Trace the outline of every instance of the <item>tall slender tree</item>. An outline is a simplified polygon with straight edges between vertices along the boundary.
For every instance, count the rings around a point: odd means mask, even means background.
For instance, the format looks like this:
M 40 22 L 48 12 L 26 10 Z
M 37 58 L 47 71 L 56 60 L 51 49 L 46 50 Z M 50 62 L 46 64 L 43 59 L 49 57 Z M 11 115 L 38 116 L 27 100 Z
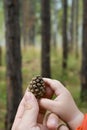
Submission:
M 36 22 L 35 13 L 36 4 L 35 0 L 31 0 L 33 1 L 29 0 L 29 13 L 28 11 L 29 17 L 29 21 L 28 22 L 29 24 L 28 29 L 29 27 L 28 31 L 29 43 L 29 44 L 34 45 L 35 43 L 35 20 Z
M 51 26 L 50 21 L 50 0 L 41 0 L 41 9 L 42 7 L 41 13 L 42 27 L 42 44 L 41 59 L 41 70 L 42 76 L 49 77 L 51 77 L 50 62 L 50 34 L 51 36 L 50 31 Z
M 21 65 L 21 56 L 20 39 L 20 33 L 19 16 L 19 0 L 14 0 L 16 1 L 10 0 L 4 0 L 5 15 L 5 19 L 6 35 L 6 55 L 7 71 L 7 107 L 6 124 L 6 130 L 11 130 L 11 129 L 14 119 L 19 103 L 22 97 L 22 82 Z
M 70 40 L 69 47 L 70 51 L 73 51 L 74 49 L 74 28 L 75 14 L 75 0 L 72 0 L 71 13 L 70 27 Z
M 59 1 L 58 0 L 54 0 L 53 3 L 53 44 L 55 48 L 57 48 L 57 44 L 58 34 L 58 3 Z
M 76 58 L 78 58 L 79 54 L 79 45 L 78 40 L 79 32 L 78 28 L 79 30 L 79 0 L 76 0 L 75 3 L 76 8 L 74 9 L 76 10 L 75 13 L 76 11 L 75 15 L 76 13 L 75 18 L 75 27 L 76 31 L 75 40 L 75 50 Z
M 63 62 L 62 63 L 63 69 L 66 69 L 67 68 L 67 64 L 68 52 L 68 47 L 67 34 L 67 0 L 63 0 L 62 2 L 63 6 L 63 26 L 62 24 L 63 32 Z
M 35 44 L 35 22 L 36 18 L 35 13 L 36 9 L 35 11 L 37 1 L 33 0 L 32 1 L 30 0 L 25 0 L 27 1 L 22 0 L 22 29 L 23 35 L 24 47 L 28 42 L 28 44 L 33 45 Z
M 28 32 L 29 28 L 29 13 L 28 15 L 29 9 L 29 0 L 22 0 L 22 6 L 21 10 L 22 14 L 21 13 L 22 19 L 22 28 L 23 42 L 25 48 L 26 46 L 29 41 L 29 36 Z
M 83 3 L 83 34 L 82 49 L 82 61 L 81 76 L 81 98 L 83 101 L 87 101 L 87 12 L 86 14 L 87 10 L 87 0 L 84 0 Z

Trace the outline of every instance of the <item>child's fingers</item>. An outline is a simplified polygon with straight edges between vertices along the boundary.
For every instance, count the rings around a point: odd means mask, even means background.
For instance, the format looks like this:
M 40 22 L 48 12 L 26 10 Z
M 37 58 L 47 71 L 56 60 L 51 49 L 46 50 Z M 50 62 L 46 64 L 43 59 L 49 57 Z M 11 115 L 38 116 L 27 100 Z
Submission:
M 47 98 L 42 98 L 40 101 L 40 105 L 45 109 L 52 112 L 57 114 L 57 113 L 58 109 L 57 111 L 58 104 L 59 103 L 54 100 L 46 99 Z
M 48 78 L 43 78 L 44 82 L 47 84 L 48 84 L 49 87 L 54 91 L 56 95 L 60 95 L 63 91 L 65 91 L 66 88 L 62 85 L 59 81 L 50 79 Z

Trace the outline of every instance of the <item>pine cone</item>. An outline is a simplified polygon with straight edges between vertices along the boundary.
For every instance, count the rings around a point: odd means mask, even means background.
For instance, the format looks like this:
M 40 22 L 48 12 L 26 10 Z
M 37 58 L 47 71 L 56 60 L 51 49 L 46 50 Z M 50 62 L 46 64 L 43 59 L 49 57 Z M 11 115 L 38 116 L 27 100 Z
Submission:
M 44 96 L 44 95 L 46 91 L 45 92 L 45 87 L 44 82 L 41 76 L 35 76 L 37 77 L 33 78 L 29 85 L 29 91 L 30 91 L 34 94 L 37 99 L 39 99 Z

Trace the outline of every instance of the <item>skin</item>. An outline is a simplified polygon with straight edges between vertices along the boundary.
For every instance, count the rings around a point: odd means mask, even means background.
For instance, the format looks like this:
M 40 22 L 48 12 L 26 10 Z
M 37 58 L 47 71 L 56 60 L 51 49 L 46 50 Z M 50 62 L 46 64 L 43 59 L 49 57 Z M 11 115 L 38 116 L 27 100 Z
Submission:
M 40 102 L 40 106 L 41 106 L 45 109 L 50 111 L 54 113 L 59 117 L 65 122 L 66 122 L 71 130 L 75 130 L 82 122 L 84 117 L 84 115 L 78 108 L 73 99 L 71 94 L 70 93 L 59 81 L 46 78 L 44 78 L 44 81 L 47 87 L 48 86 L 52 91 L 54 91 L 55 96 L 56 94 L 56 98 L 53 100 L 46 98 L 41 99 Z
M 41 107 L 40 108 L 37 100 L 33 94 L 27 90 L 26 89 L 25 95 L 24 95 L 22 100 L 21 101 L 17 111 L 16 115 L 12 128 L 12 130 L 26 130 L 24 129 L 29 130 L 68 130 L 70 129 L 65 126 L 61 126 L 59 129 L 57 129 L 59 124 L 60 124 L 60 118 L 59 120 L 58 116 L 51 112 L 49 114 L 45 114 L 46 112 L 46 110 Z M 49 97 L 50 99 L 53 94 L 53 91 L 48 87 L 46 87 L 46 90 L 47 92 L 45 96 L 46 97 L 48 98 Z
M 39 111 L 39 108 L 38 103 L 36 99 L 32 93 L 28 92 L 26 92 L 20 104 L 15 118 L 14 123 L 12 127 L 12 130 L 26 130 L 24 129 L 29 130 L 38 130 L 42 129 L 40 130 L 45 130 L 45 129 L 47 130 L 47 128 L 43 125 L 39 123 L 37 123 L 37 119 Z

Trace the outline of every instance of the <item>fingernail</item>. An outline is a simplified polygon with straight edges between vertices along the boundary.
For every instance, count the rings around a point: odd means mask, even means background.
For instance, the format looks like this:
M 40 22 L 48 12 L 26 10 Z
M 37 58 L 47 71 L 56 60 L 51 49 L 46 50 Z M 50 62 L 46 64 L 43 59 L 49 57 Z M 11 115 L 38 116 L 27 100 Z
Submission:
M 58 122 L 54 119 L 50 121 L 52 124 L 56 125 L 57 123 Z
M 25 103 L 26 109 L 29 109 L 27 110 L 32 109 L 32 94 L 30 92 L 26 92 L 25 97 Z
M 56 128 L 58 127 L 58 122 L 55 118 L 53 119 L 49 119 L 49 124 L 50 124 Z
M 32 100 L 32 96 L 31 92 L 29 92 L 27 91 L 25 95 L 25 98 L 26 102 L 30 102 Z

